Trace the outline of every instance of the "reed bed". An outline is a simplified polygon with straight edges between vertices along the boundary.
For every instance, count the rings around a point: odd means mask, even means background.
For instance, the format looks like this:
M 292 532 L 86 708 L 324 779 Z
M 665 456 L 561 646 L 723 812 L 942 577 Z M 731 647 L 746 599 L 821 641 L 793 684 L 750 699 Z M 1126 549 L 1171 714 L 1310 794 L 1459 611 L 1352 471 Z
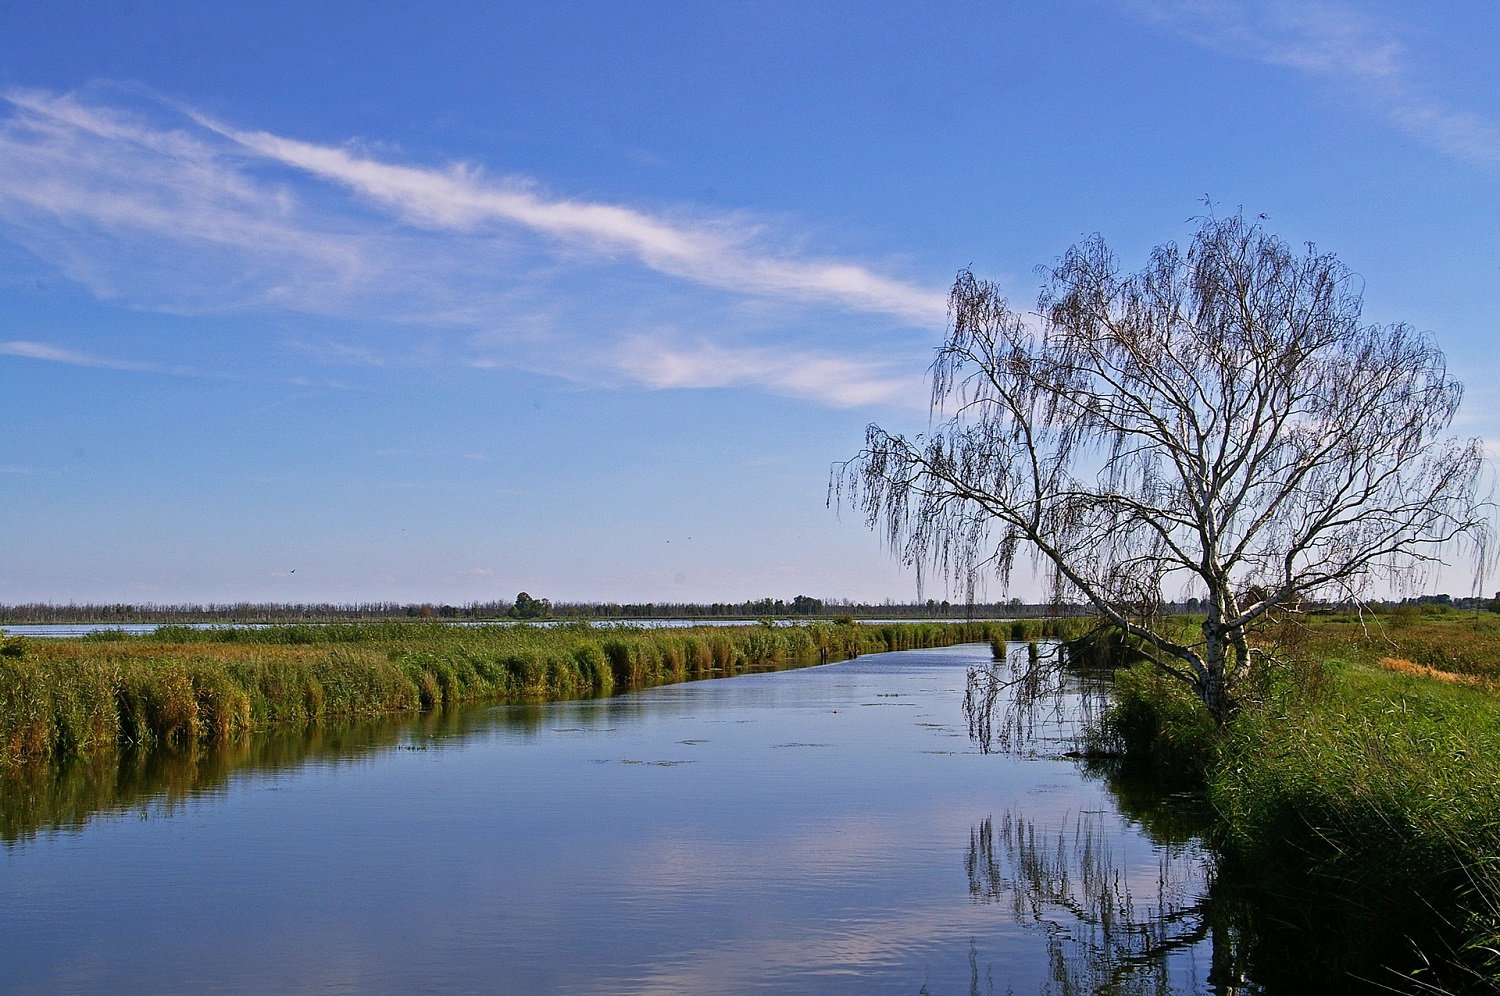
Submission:
M 1327 683 L 1314 695 L 1296 695 L 1249 711 L 1230 728 L 1209 777 L 1209 795 L 1219 816 L 1216 835 L 1223 853 L 1241 870 L 1253 869 L 1258 891 L 1271 898 L 1281 919 L 1293 925 L 1289 936 L 1318 943 L 1315 958 L 1350 968 L 1390 960 L 1395 952 L 1410 951 L 1407 970 L 1421 970 L 1437 991 L 1492 991 L 1500 982 L 1500 702 L 1485 688 L 1362 664 L 1330 663 Z
M 830 624 L 662 629 L 506 625 L 465 627 L 419 622 L 372 623 L 207 629 L 164 627 L 148 637 L 106 632 L 82 639 L 7 641 L 0 648 L 0 765 L 10 766 L 129 749 L 144 751 L 236 742 L 257 731 L 437 710 L 462 703 L 536 701 L 598 696 L 674 682 L 732 675 L 753 670 L 827 663 L 879 651 L 912 649 L 988 640 L 993 624 Z
M 1296 966 L 1287 979 L 1265 977 L 1267 987 L 1304 985 L 1311 974 L 1346 986 L 1351 975 L 1402 992 L 1500 992 L 1500 615 L 1487 612 L 1410 612 L 1391 615 L 1300 619 L 1259 635 L 1278 660 L 1258 674 L 1238 717 L 1218 732 L 1193 697 L 1145 666 L 1117 673 L 1113 706 L 1095 733 L 1096 740 L 1168 775 L 1202 781 L 1215 814 L 1212 835 L 1221 858 L 1219 884 L 1240 898 L 1240 914 L 1259 925 L 1247 933 L 1275 951 L 1258 963 Z
M 252 773 L 288 770 L 315 758 L 323 767 L 368 764 L 374 751 L 412 744 L 412 749 L 501 723 L 509 728 L 533 732 L 548 725 L 549 717 L 540 704 L 506 710 L 503 720 L 478 709 L 440 710 L 413 717 L 393 715 L 340 723 L 283 724 L 211 749 L 96 751 L 59 757 L 53 763 L 0 765 L 0 846 L 14 846 L 45 832 L 80 828 L 99 817 L 133 811 L 145 816 L 172 813 L 195 797 L 221 792 L 232 780 Z M 611 700 L 612 710 L 628 711 L 629 698 Z
M 1474 678 L 1478 682 L 1500 690 L 1500 613 L 1485 611 L 1419 611 L 1410 606 L 1400 606 L 1397 612 L 1363 617 L 1341 616 L 1314 619 L 1284 627 L 1279 637 L 1290 654 L 1303 657 L 1332 658 L 1364 664 L 1376 664 L 1382 658 L 1407 661 L 1426 668 Z

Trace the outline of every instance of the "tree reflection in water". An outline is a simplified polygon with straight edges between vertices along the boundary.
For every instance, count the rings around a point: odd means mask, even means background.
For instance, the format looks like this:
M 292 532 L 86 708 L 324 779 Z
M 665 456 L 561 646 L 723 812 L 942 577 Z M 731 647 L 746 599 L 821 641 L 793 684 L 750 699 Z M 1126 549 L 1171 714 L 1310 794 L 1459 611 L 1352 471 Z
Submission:
M 1054 829 L 1009 810 L 997 820 L 988 817 L 972 830 L 966 860 L 970 894 L 976 902 L 1003 904 L 1015 922 L 1046 933 L 1051 991 L 1061 996 L 1076 994 L 1164 994 L 1208 992 L 1237 996 L 1261 991 L 1245 980 L 1245 966 L 1237 934 L 1214 915 L 1211 876 L 1205 851 L 1192 839 L 1157 846 L 1155 874 L 1144 876 L 1117 863 L 1111 841 L 1119 827 L 1105 813 L 1081 812 L 1070 825 Z M 972 992 L 980 992 L 977 959 L 971 958 Z M 1201 964 L 1206 957 L 1208 971 L 1205 979 Z

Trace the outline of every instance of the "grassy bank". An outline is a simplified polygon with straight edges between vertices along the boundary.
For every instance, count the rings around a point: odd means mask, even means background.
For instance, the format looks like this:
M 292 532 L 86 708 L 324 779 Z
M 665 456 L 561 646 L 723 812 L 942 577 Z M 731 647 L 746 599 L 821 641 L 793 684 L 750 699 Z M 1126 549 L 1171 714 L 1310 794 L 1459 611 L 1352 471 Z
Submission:
M 0 764 L 13 765 L 128 749 L 143 751 L 237 741 L 256 731 L 426 711 L 461 703 L 547 700 L 596 696 L 673 682 L 730 675 L 750 670 L 816 664 L 881 651 L 931 647 L 990 638 L 988 624 L 831 624 L 663 629 L 504 626 L 452 627 L 438 623 L 382 622 L 357 624 L 199 630 L 168 626 L 147 637 L 104 632 L 85 639 L 7 641 L 0 648 Z
M 1220 891 L 1268 948 L 1266 966 L 1293 966 L 1287 979 L 1263 978 L 1268 984 L 1295 984 L 1312 969 L 1336 979 L 1358 975 L 1408 992 L 1489 992 L 1500 986 L 1500 617 L 1490 612 L 1366 619 L 1320 619 L 1276 633 L 1285 663 L 1263 675 L 1241 714 L 1219 734 L 1190 696 L 1139 666 L 1121 672 L 1103 740 L 1137 761 L 1201 779 L 1215 813 L 1214 838 L 1222 859 Z

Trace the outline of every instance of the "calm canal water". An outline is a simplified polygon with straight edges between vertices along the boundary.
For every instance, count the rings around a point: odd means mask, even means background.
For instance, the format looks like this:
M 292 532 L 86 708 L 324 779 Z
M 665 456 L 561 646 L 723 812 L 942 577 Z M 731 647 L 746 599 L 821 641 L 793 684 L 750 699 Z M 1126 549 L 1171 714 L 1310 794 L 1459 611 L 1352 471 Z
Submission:
M 161 760 L 129 773 L 72 770 L 46 782 L 6 784 L 0 873 L 0 990 L 20 992 L 238 992 L 805 993 L 1208 992 L 1213 938 L 1199 907 L 1206 890 L 1204 851 L 1155 801 L 1150 819 L 1126 815 L 1131 805 L 1069 760 L 978 754 L 961 707 L 967 668 L 987 658 L 987 646 L 873 655 L 823 667 L 678 685 L 603 700 L 476 710 L 419 721 L 261 740 L 221 755 Z

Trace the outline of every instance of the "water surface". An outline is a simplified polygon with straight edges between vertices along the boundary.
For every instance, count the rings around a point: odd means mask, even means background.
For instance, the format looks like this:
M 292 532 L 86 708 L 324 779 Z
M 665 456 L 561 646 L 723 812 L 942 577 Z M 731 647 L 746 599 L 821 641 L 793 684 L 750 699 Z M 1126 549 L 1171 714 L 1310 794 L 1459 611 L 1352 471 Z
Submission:
M 1073 760 L 982 755 L 971 745 L 961 707 L 966 671 L 990 651 L 973 646 L 876 655 L 816 668 L 685 684 L 592 701 L 497 708 L 241 747 L 222 756 L 152 762 L 104 789 L 97 771 L 7 788 L 0 888 L 0 990 L 26 992 L 484 991 L 554 993 L 851 992 L 1206 992 L 1212 972 L 1212 939 L 1202 913 L 1205 855 L 1193 836 L 1153 826 L 1154 841 L 1102 782 L 1085 778 Z

